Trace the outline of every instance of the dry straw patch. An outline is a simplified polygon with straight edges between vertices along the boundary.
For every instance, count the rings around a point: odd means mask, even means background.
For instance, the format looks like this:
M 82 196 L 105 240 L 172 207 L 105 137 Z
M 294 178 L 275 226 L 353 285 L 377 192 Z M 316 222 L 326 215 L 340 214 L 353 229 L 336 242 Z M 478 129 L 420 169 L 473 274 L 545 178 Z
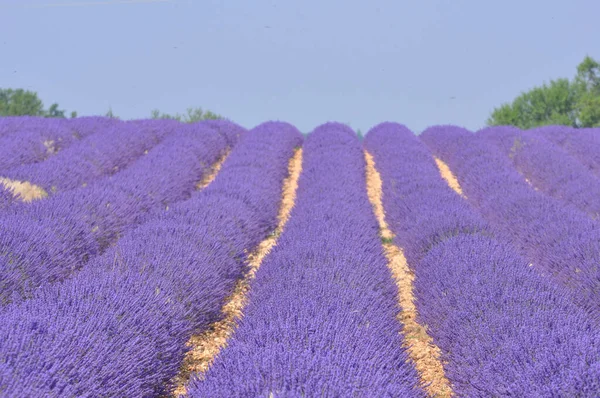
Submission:
M 302 168 L 302 148 L 296 150 L 288 165 L 288 175 L 283 184 L 282 197 L 278 217 L 278 224 L 274 232 L 261 242 L 248 257 L 249 271 L 245 278 L 237 282 L 233 292 L 227 300 L 222 309 L 223 319 L 215 323 L 205 332 L 191 337 L 187 345 L 193 347 L 186 356 L 181 370 L 175 381 L 176 388 L 174 392 L 174 396 L 186 395 L 186 386 L 191 374 L 195 373 L 201 378 L 212 364 L 218 354 L 226 345 L 236 328 L 237 322 L 243 315 L 243 310 L 247 302 L 247 294 L 250 287 L 250 283 L 254 278 L 263 260 L 276 244 L 277 240 L 289 218 L 295 202 L 298 181 Z
M 45 146 L 47 154 L 52 155 L 57 153 L 58 152 L 58 148 L 55 145 L 55 141 L 53 140 L 47 140 L 43 142 L 44 147 Z
M 449 380 L 446 378 L 441 360 L 441 352 L 427 332 L 426 326 L 417 323 L 417 312 L 414 302 L 413 288 L 414 274 L 409 267 L 402 250 L 392 242 L 394 235 L 386 223 L 385 214 L 382 203 L 382 181 L 379 173 L 376 168 L 373 156 L 365 150 L 367 192 L 379 224 L 385 254 L 394 280 L 398 289 L 398 299 L 401 310 L 398 318 L 402 325 L 404 337 L 404 345 L 419 374 L 420 380 L 425 390 L 430 396 L 441 397 L 450 397 L 452 393 Z
M 524 179 L 529 186 L 535 190 L 538 191 L 539 189 L 533 185 L 533 183 L 526 177 L 524 177 Z
M 25 202 L 29 202 L 47 197 L 48 193 L 42 188 L 29 182 L 25 181 L 12 180 L 7 178 L 0 178 L 0 182 L 4 187 L 8 189 L 12 192 L 15 197 Z

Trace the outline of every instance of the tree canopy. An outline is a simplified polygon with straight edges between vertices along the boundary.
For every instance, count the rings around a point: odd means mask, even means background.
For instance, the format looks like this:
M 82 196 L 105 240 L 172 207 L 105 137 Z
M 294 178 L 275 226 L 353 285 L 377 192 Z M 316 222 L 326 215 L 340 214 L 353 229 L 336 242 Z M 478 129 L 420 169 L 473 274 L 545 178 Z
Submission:
M 173 115 L 162 113 L 156 109 L 152 111 L 151 116 L 154 119 L 172 119 L 187 123 L 192 123 L 204 120 L 208 120 L 223 119 L 223 117 L 217 114 L 210 111 L 205 111 L 200 108 L 188 108 L 186 114 L 181 115 L 177 113 Z
M 54 103 L 46 110 L 41 99 L 36 92 L 20 89 L 4 89 L 0 88 L 0 116 L 34 116 L 58 118 L 65 118 L 66 111 L 59 108 L 58 104 Z M 201 108 L 195 108 L 191 107 L 183 114 L 178 113 L 173 115 L 161 112 L 156 109 L 152 111 L 151 116 L 154 119 L 172 119 L 187 123 L 191 123 L 204 120 L 224 119 L 225 118 L 211 111 L 205 111 Z M 104 116 L 111 118 L 120 118 L 113 113 L 111 107 Z M 73 110 L 70 114 L 71 119 L 77 117 L 77 112 Z
M 65 110 L 60 110 L 58 103 L 53 103 L 48 110 L 45 110 L 42 101 L 38 96 L 36 92 L 20 89 L 0 89 L 0 116 L 36 116 L 62 118 L 65 118 Z
M 115 119 L 121 119 L 113 113 L 112 107 L 109 107 L 109 109 L 105 115 L 104 116 L 108 118 Z
M 572 80 L 561 78 L 549 82 L 522 93 L 510 103 L 506 103 L 494 109 L 487 121 L 487 125 L 512 125 L 525 129 L 545 125 L 566 125 L 574 127 L 591 127 L 600 126 L 600 63 L 587 55 L 577 68 L 577 74 Z

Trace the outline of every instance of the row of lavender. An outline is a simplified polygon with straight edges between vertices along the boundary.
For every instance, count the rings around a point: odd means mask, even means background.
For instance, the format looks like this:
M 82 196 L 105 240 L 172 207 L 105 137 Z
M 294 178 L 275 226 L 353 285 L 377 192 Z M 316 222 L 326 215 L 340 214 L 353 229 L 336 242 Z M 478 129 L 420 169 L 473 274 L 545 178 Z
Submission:
M 349 127 L 335 123 L 328 123 L 317 128 L 306 140 L 296 202 L 287 224 L 274 249 L 266 258 L 251 285 L 247 306 L 235 334 L 203 380 L 195 379 L 188 389 L 190 397 L 349 396 L 381 397 L 386 396 L 425 396 L 418 386 L 417 375 L 404 350 L 398 320 L 397 291 L 387 267 L 378 232 L 378 226 L 365 190 L 365 161 L 359 140 Z
M 2 173 L 2 177 L 20 181 L 26 181 L 40 187 L 51 194 L 87 185 L 97 179 L 114 174 L 134 161 L 182 126 L 177 121 L 129 121 L 116 123 L 107 127 L 100 133 L 91 135 L 81 140 L 42 162 L 23 165 L 9 169 Z
M 302 136 L 294 127 L 273 122 L 264 124 L 245 134 L 234 148 L 215 180 L 205 189 L 194 194 L 190 199 L 148 219 L 139 227 L 130 231 L 112 248 L 71 279 L 36 291 L 34 298 L 9 308 L 0 327 L 0 391 L 7 396 L 89 397 L 96 396 L 155 396 L 166 392 L 169 382 L 177 373 L 187 348 L 185 344 L 192 333 L 201 331 L 218 318 L 225 297 L 232 291 L 235 281 L 243 275 L 245 253 L 274 229 L 287 163 L 297 145 L 301 144 Z
M 561 147 L 596 175 L 600 177 L 600 128 L 584 128 L 578 129 L 562 126 L 547 126 L 532 130 Z
M 258 182 L 248 193 L 236 191 L 237 174 L 262 173 L 271 167 L 277 175 L 273 158 L 255 156 L 257 151 L 271 152 L 277 141 L 246 140 L 217 181 L 203 193 L 163 214 L 165 206 L 186 198 L 207 163 L 188 170 L 203 150 L 198 141 L 210 146 L 223 138 L 197 139 L 209 130 L 196 126 L 166 139 L 146 156 L 111 178 L 11 213 L 0 222 L 0 229 L 17 221 L 17 228 L 0 231 L 0 237 L 18 232 L 0 254 L 0 269 L 7 269 L 25 256 L 30 263 L 43 258 L 45 264 L 64 263 L 68 250 L 80 250 L 73 264 L 80 266 L 143 219 L 144 225 L 128 235 L 71 281 L 36 292 L 32 303 L 22 303 L 6 312 L 29 332 L 22 341 L 14 337 L 7 345 L 5 376 L 0 371 L 0 390 L 17 391 L 19 382 L 33 385 L 31 391 L 86 396 L 89 386 L 105 386 L 97 379 L 80 384 L 71 357 L 84 353 L 92 371 L 110 381 L 110 392 L 129 395 L 131 389 L 157 395 L 181 359 L 184 336 L 216 319 L 217 311 L 235 279 L 239 278 L 244 249 L 253 246 L 272 228 L 277 206 L 265 192 L 274 191 L 282 175 Z M 587 220 L 583 213 L 563 205 L 579 198 L 563 187 L 553 188 L 553 183 L 581 184 L 581 169 L 570 156 L 536 136 L 514 130 L 482 132 L 477 139 L 456 128 L 440 127 L 426 131 L 422 139 L 455 168 L 445 153 L 458 150 L 443 139 L 463 139 L 458 145 L 474 145 L 492 165 L 482 173 L 494 188 L 476 192 L 459 176 L 469 200 L 491 194 L 490 202 L 510 193 L 514 187 L 527 188 L 507 199 L 530 206 L 543 195 L 532 190 L 512 166 L 516 166 L 541 190 L 563 201 L 547 199 L 559 211 L 523 233 L 531 239 L 520 246 L 514 231 L 498 221 L 511 213 L 498 211 L 504 204 L 483 211 L 485 222 L 443 183 L 425 146 L 401 125 L 383 124 L 370 131 L 365 144 L 373 154 L 384 179 L 384 201 L 390 223 L 417 274 L 416 289 L 419 313 L 445 356 L 447 372 L 458 394 L 480 396 L 534 393 L 594 395 L 599 389 L 598 340 L 584 313 L 565 296 L 503 242 L 508 239 L 528 256 L 535 252 L 535 232 L 544 221 L 556 224 L 567 211 Z M 342 126 L 331 124 L 317 129 L 306 144 L 304 192 L 280 244 L 258 274 L 248 313 L 253 314 L 229 347 L 239 354 L 225 353 L 205 382 L 195 382 L 192 394 L 292 393 L 323 391 L 329 394 L 351 391 L 392 392 L 415 390 L 414 370 L 406 365 L 405 354 L 392 348 L 399 338 L 381 337 L 381 331 L 398 336 L 384 312 L 390 310 L 390 287 L 375 283 L 383 291 L 369 291 L 369 298 L 379 306 L 375 311 L 343 285 L 373 286 L 360 266 L 322 270 L 324 264 L 367 259 L 370 274 L 375 263 L 381 271 L 380 254 L 356 252 L 357 247 L 372 248 L 368 224 L 375 222 L 356 190 L 365 183 L 354 171 L 365 167 L 354 160 L 356 142 Z M 318 359 L 331 374 L 310 374 L 311 359 L 303 354 L 326 344 L 327 349 L 348 346 Z M 18 356 L 18 345 L 32 342 L 35 350 L 52 340 L 71 349 L 67 354 L 51 346 L 30 361 Z M 215 247 L 225 241 L 231 245 L 234 261 L 223 261 L 219 251 L 208 254 L 186 252 L 190 246 Z M 89 353 L 106 343 L 123 347 L 123 351 L 109 357 L 124 365 L 115 370 L 97 363 L 109 355 L 107 350 Z M 382 367 L 364 371 L 362 361 L 387 361 L 380 348 L 385 346 L 397 367 L 388 373 Z M 258 363 L 262 364 L 250 382 L 234 386 L 226 383 L 228 372 L 242 375 Z M 53 367 L 38 379 L 26 373 L 40 369 L 36 360 L 49 355 Z M 563 173 L 559 167 L 535 171 L 535 162 L 565 161 L 572 173 Z M 220 121 L 203 125 L 220 128 L 234 142 L 239 129 Z M 146 327 L 136 342 L 123 343 L 135 336 L 134 327 L 163 317 L 167 320 Z M 309 299 L 318 292 L 310 307 L 284 296 L 289 289 Z M 280 331 L 296 330 L 298 336 L 309 336 L 305 346 L 296 347 L 293 333 L 282 340 Z M 124 316 L 139 307 L 127 302 L 129 291 L 142 305 L 141 315 Z M 330 337 L 339 327 L 359 330 L 359 334 Z M 102 332 L 83 339 L 75 333 L 87 328 L 99 328 Z M 108 309 L 106 318 L 81 322 L 76 317 L 89 317 Z M 142 347 L 143 364 L 132 367 L 133 354 Z M 262 125 L 263 130 L 293 130 L 289 125 Z M 291 253 L 303 250 L 311 253 L 302 264 Z M 24 263 L 16 263 L 13 281 L 23 276 Z M 310 320 L 318 319 L 330 329 L 310 328 Z M 85 210 L 69 219 L 69 204 Z M 353 318 L 330 319 L 331 314 L 349 312 Z M 48 302 L 56 314 L 43 314 L 42 303 Z M 589 309 L 587 302 L 573 289 L 578 303 Z M 455 154 L 462 163 L 475 152 Z M 68 226 L 51 225 L 57 214 Z M 344 303 L 334 302 L 332 294 L 350 298 Z M 14 200 L 0 191 L 0 204 Z M 349 344 L 361 337 L 368 348 Z M 32 220 L 42 224 L 30 230 L 24 225 Z M 123 296 L 109 297 L 113 285 Z M 70 335 L 63 333 L 75 324 L 80 328 Z M 267 317 L 276 308 L 278 323 Z M 156 379 L 145 371 L 160 368 Z M 21 378 L 11 384 L 8 380 L 21 372 Z M 593 264 L 593 256 L 588 259 L 588 277 Z M 43 238 L 30 239 L 33 229 Z M 200 274 L 191 265 L 204 264 Z M 272 337 L 257 341 L 256 334 Z M 561 142 L 579 142 L 565 136 Z M 168 352 L 161 360 L 152 355 Z M 190 152 L 181 151 L 195 141 Z M 572 232 L 579 226 L 569 220 Z M 207 284 L 216 290 L 199 290 Z M 352 238 L 340 249 L 342 239 Z M 372 313 L 385 320 L 373 321 Z M 62 315 L 65 323 L 54 326 Z M 489 175 L 499 169 L 500 178 Z M 546 217 L 542 211 L 531 217 Z M 367 234 L 352 235 L 358 229 Z M 349 377 L 355 384 L 343 384 Z M 86 296 L 83 303 L 72 302 Z
M 196 183 L 209 172 L 211 167 L 224 153 L 243 129 L 230 123 L 225 122 L 215 126 L 200 124 L 182 125 L 160 144 L 125 169 L 109 178 L 100 179 L 88 186 L 56 194 L 49 199 L 25 205 L 11 207 L 0 215 L 0 260 L 4 263 L 0 270 L 0 303 L 4 304 L 29 298 L 34 290 L 47 283 L 52 283 L 69 277 L 86 262 L 102 252 L 128 229 L 142 221 L 144 214 L 164 208 L 173 203 L 188 198 L 195 189 Z
M 600 179 L 582 162 L 576 157 L 571 156 L 568 151 L 546 139 L 546 137 L 559 136 L 565 133 L 564 138 L 570 137 L 569 143 L 582 142 L 578 138 L 572 136 L 584 135 L 577 131 L 563 132 L 561 128 L 554 126 L 541 128 L 533 130 L 522 130 L 512 127 L 503 126 L 487 128 L 477 132 L 486 141 L 493 142 L 506 155 L 511 159 L 514 166 L 535 188 L 569 205 L 575 206 L 596 219 L 600 218 Z M 588 144 L 587 148 L 600 154 L 600 139 L 595 146 Z M 580 160 L 588 158 L 579 153 Z
M 15 198 L 11 190 L 4 187 L 0 184 L 0 210 L 10 207 L 15 201 Z
M 594 396 L 600 389 L 600 340 L 586 313 L 575 305 L 552 283 L 542 277 L 485 221 L 459 196 L 453 192 L 441 178 L 429 150 L 416 136 L 402 125 L 385 123 L 372 129 L 365 138 L 366 149 L 372 153 L 383 180 L 383 202 L 390 228 L 396 234 L 395 242 L 404 249 L 409 263 L 415 274 L 414 290 L 419 321 L 426 326 L 435 343 L 441 350 L 446 374 L 457 396 Z
M 86 117 L 74 119 L 53 119 L 34 117 L 2 117 L 0 121 L 0 177 L 7 169 L 21 165 L 41 162 L 82 139 L 115 126 L 120 122 L 114 119 L 99 117 Z
M 428 129 L 420 137 L 432 149 L 433 153 L 447 163 L 457 176 L 468 199 L 488 221 L 532 262 L 532 267 L 541 274 L 552 279 L 583 308 L 587 310 L 595 323 L 600 322 L 600 236 L 600 225 L 585 213 L 575 207 L 533 188 L 513 166 L 509 157 L 502 153 L 486 134 L 475 135 L 465 129 L 449 126 L 441 126 Z

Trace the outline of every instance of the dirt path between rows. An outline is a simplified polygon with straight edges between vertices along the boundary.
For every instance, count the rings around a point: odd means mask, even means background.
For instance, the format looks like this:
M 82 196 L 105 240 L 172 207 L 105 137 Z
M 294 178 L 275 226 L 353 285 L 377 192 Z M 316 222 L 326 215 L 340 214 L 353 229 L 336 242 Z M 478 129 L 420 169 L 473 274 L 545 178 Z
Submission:
M 42 188 L 36 185 L 26 181 L 11 180 L 11 179 L 0 177 L 0 184 L 4 185 L 4 187 L 10 190 L 16 198 L 26 203 L 32 202 L 34 200 L 44 199 L 50 195 Z M 196 185 L 196 189 L 200 190 L 203 189 L 213 181 L 225 160 L 229 154 L 230 150 L 228 149 L 225 154 L 221 156 L 219 160 L 211 167 L 211 171 L 205 175 L 201 181 Z
M 215 179 L 223 164 L 229 155 L 232 150 L 228 147 L 226 151 L 212 166 L 210 172 L 205 175 L 196 185 L 196 189 L 201 190 L 205 188 Z
M 0 178 L 0 183 L 6 188 L 10 190 L 16 198 L 24 202 L 30 202 L 34 200 L 42 199 L 48 196 L 48 193 L 42 188 L 29 182 L 25 181 L 12 180 L 7 178 Z
M 392 242 L 394 235 L 387 225 L 385 218 L 385 213 L 382 202 L 382 182 L 381 177 L 375 166 L 373 156 L 365 150 L 367 192 L 379 224 L 382 243 L 388 264 L 398 289 L 398 301 L 401 309 L 399 318 L 404 336 L 404 345 L 418 372 L 422 387 L 431 397 L 452 397 L 452 392 L 449 380 L 446 378 L 440 357 L 441 351 L 433 342 L 432 338 L 428 335 L 426 327 L 417 322 L 417 311 L 414 302 L 413 288 L 414 274 L 409 267 L 402 250 Z
M 437 166 L 442 177 L 453 190 L 457 193 L 464 198 L 466 198 L 466 196 L 463 192 L 461 187 L 457 179 L 452 172 L 446 163 L 436 157 L 434 157 Z
M 187 344 L 192 347 L 186 356 L 180 373 L 175 380 L 176 388 L 173 393 L 175 397 L 187 394 L 186 385 L 193 373 L 201 378 L 209 368 L 220 351 L 225 348 L 237 325 L 237 321 L 242 317 L 247 300 L 247 295 L 251 282 L 265 257 L 275 245 L 288 220 L 295 201 L 299 178 L 302 168 L 302 148 L 296 150 L 288 165 L 288 177 L 284 180 L 280 207 L 278 217 L 278 224 L 274 232 L 261 242 L 248 257 L 248 262 L 250 269 L 246 277 L 237 283 L 233 292 L 222 309 L 224 317 L 221 321 L 212 324 L 206 332 L 191 337 Z

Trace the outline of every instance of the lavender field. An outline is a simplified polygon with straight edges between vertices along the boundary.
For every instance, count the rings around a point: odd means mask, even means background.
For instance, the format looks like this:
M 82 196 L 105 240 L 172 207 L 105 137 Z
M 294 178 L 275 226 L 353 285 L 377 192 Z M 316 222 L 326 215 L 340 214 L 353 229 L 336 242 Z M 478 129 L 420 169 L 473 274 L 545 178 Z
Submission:
M 476 132 L 449 125 L 432 126 L 418 135 L 401 124 L 385 122 L 375 126 L 361 140 L 349 126 L 334 122 L 321 124 L 306 136 L 287 122 L 267 121 L 249 130 L 225 119 L 185 123 L 173 120 L 121 120 L 102 117 L 63 119 L 0 117 L 0 397 L 600 397 L 600 129 L 489 127 Z

